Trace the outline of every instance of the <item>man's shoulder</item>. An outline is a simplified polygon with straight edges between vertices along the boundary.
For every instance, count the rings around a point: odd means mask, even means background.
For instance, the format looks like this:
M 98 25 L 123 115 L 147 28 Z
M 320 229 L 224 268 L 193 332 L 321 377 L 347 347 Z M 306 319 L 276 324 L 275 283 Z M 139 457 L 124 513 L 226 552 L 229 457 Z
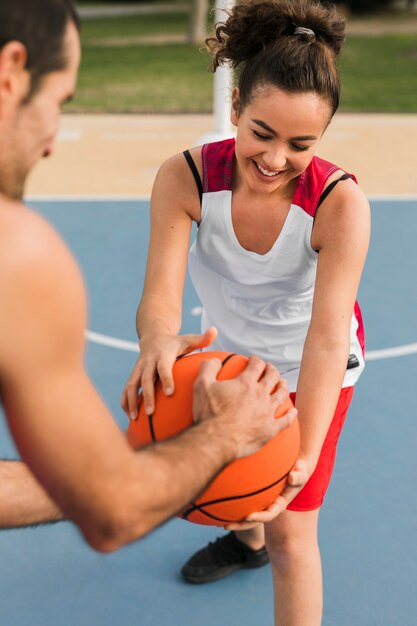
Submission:
M 3 276 L 25 274 L 31 275 L 40 269 L 47 270 L 47 274 L 59 270 L 61 266 L 75 265 L 73 258 L 66 245 L 56 231 L 39 215 L 35 211 L 19 202 L 0 197 L 0 272 Z
M 30 317 L 30 311 L 38 311 L 39 307 L 60 309 L 79 301 L 81 306 L 85 298 L 83 280 L 75 259 L 57 232 L 40 216 L 36 212 L 20 203 L 0 198 L 0 303 L 0 324 L 12 321 L 17 311 L 24 307 Z
M 75 260 L 62 239 L 44 219 L 29 208 L 17 203 L 0 200 L 0 376 L 18 372 L 25 367 L 33 368 L 42 358 L 47 359 L 50 353 L 59 352 L 59 345 L 81 345 L 86 321 L 86 298 L 83 280 Z

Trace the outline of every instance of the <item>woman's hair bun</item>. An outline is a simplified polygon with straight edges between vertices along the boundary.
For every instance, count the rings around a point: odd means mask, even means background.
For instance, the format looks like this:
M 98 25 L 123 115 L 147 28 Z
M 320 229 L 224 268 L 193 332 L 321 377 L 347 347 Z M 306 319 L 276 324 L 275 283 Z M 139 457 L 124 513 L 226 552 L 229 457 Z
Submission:
M 214 37 L 207 39 L 206 43 L 213 56 L 213 69 L 222 64 L 227 64 L 236 67 L 285 37 L 298 37 L 301 43 L 306 42 L 310 44 L 323 44 L 332 50 L 335 55 L 340 53 L 345 37 L 345 21 L 333 5 L 323 4 L 316 0 L 250 0 L 237 3 L 229 13 L 229 18 L 223 23 L 217 24 Z

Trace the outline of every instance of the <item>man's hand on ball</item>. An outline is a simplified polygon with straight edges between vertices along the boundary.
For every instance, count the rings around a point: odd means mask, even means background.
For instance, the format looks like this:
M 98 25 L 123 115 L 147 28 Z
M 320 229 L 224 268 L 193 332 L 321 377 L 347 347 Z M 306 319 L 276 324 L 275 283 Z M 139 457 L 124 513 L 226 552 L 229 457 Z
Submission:
M 243 372 L 233 379 L 217 382 L 217 376 L 221 368 L 221 362 L 216 359 L 204 361 L 194 387 L 193 415 L 196 422 L 212 418 L 218 419 L 227 429 L 227 436 L 236 443 L 236 458 L 249 455 L 255 452 L 265 443 L 279 432 L 290 425 L 298 414 L 294 407 L 278 419 L 274 418 L 279 407 L 288 398 L 288 385 L 273 365 L 267 364 L 256 356 L 252 356 Z

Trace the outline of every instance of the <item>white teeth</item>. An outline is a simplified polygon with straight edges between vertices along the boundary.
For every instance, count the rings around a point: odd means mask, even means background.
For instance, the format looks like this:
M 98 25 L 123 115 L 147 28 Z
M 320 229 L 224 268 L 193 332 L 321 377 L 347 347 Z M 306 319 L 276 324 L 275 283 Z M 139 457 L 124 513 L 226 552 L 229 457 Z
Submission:
M 280 172 L 271 172 L 262 168 L 259 164 L 255 162 L 256 165 L 259 171 L 263 174 L 269 177 L 277 176 Z

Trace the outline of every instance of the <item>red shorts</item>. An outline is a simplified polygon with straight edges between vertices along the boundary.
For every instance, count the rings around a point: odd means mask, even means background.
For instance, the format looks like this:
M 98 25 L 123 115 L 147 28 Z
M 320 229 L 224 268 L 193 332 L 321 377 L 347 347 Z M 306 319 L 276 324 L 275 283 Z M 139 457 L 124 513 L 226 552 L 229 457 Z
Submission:
M 307 511 L 314 510 L 320 507 L 322 503 L 330 481 L 335 461 L 336 453 L 336 448 L 340 433 L 344 424 L 348 409 L 353 396 L 354 387 L 342 388 L 334 415 L 325 439 L 319 458 L 317 465 L 313 473 L 303 488 L 292 501 L 287 508 L 288 510 L 299 511 Z M 290 396 L 293 402 L 295 401 L 295 393 L 291 393 Z

